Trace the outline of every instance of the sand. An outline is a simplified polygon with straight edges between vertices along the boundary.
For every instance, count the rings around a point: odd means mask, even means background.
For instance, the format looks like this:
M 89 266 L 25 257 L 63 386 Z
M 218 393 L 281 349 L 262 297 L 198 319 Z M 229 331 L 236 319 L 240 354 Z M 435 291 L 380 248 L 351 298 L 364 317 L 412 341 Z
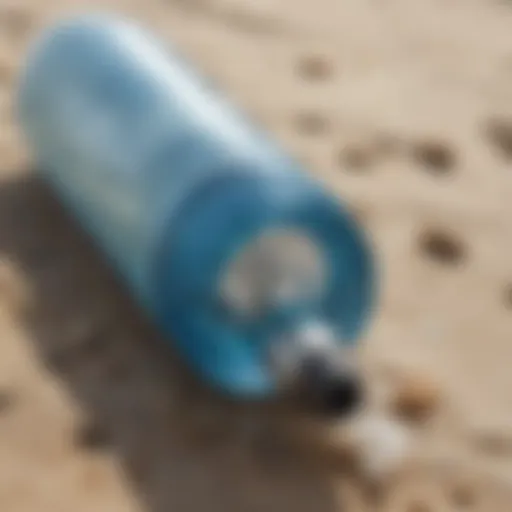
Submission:
M 370 380 L 375 390 L 399 372 L 419 372 L 438 382 L 443 400 L 435 416 L 419 427 L 416 464 L 376 494 L 363 481 L 271 436 L 261 426 L 272 413 L 226 402 L 196 385 L 138 311 L 90 243 L 36 178 L 11 113 L 17 73 L 28 42 L 54 17 L 87 3 L 61 0 L 0 0 L 0 477 L 0 510 L 7 512 L 109 512 L 284 511 L 448 511 L 509 512 L 512 508 L 512 205 L 512 3 L 495 0 L 129 0 L 94 2 L 133 16 L 179 47 L 208 75 L 354 210 L 373 240 L 382 271 L 382 294 L 376 318 L 360 347 Z

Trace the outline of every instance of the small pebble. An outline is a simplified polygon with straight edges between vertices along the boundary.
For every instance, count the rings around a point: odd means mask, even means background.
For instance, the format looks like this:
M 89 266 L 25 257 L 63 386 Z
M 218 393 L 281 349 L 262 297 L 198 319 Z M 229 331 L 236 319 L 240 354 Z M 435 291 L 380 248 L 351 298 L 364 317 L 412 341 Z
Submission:
M 346 147 L 341 151 L 339 159 L 340 166 L 349 170 L 358 171 L 366 170 L 374 161 L 374 155 L 372 150 L 370 147 L 366 147 L 362 145 L 351 145 Z
M 456 156 L 453 150 L 448 145 L 443 142 L 429 141 L 426 142 L 418 143 L 412 149 L 413 156 L 418 163 L 439 174 L 446 173 L 454 167 L 456 163 Z
M 0 24 L 5 31 L 12 37 L 23 37 L 30 30 L 32 23 L 32 19 L 30 13 L 25 9 L 17 5 L 14 2 L 9 5 L 4 6 L 0 8 Z
M 449 491 L 449 496 L 451 501 L 454 505 L 460 509 L 466 509 L 474 505 L 476 500 L 475 491 L 475 482 L 465 481 L 467 482 L 458 482 L 452 485 Z
M 378 493 L 383 483 L 401 470 L 409 455 L 411 438 L 409 430 L 404 426 L 384 416 L 364 414 L 349 420 L 341 420 L 311 428 L 309 435 L 305 436 L 305 444 L 311 444 L 312 454 L 322 465 L 327 465 L 337 470 L 349 469 L 351 473 L 356 473 L 366 487 Z
M 465 247 L 460 240 L 450 232 L 446 232 L 435 230 L 424 232 L 420 238 L 420 247 L 422 251 L 430 260 L 443 265 L 457 265 L 463 263 L 466 257 L 466 252 Z
M 328 77 L 332 74 L 333 68 L 332 64 L 326 57 L 319 55 L 311 55 L 303 58 L 299 63 L 298 69 L 302 77 L 312 80 L 324 79 Z
M 390 134 L 384 133 L 378 133 L 370 135 L 366 141 L 356 141 L 346 144 L 339 153 L 338 160 L 339 165 L 342 169 L 346 168 L 352 171 L 360 171 L 367 170 L 375 164 L 391 157 L 400 150 L 402 143 L 401 139 Z
M 512 429 L 506 426 L 500 425 L 481 425 L 473 428 L 472 437 L 475 445 L 483 451 L 491 455 L 508 455 L 512 453 Z
M 504 158 L 508 159 L 512 158 L 512 121 L 509 119 L 494 118 L 488 120 L 484 127 L 484 133 L 488 142 L 494 146 L 501 154 Z
M 402 417 L 412 420 L 424 420 L 431 416 L 440 403 L 441 397 L 441 393 L 439 387 L 431 380 L 421 377 L 411 377 L 404 378 L 396 392 L 392 405 L 395 412 Z
M 366 416 L 353 425 L 354 431 L 353 435 L 354 441 L 358 448 L 360 459 L 360 466 L 365 477 L 376 483 L 380 483 L 401 469 L 409 454 L 411 439 L 410 432 L 402 425 L 385 417 L 374 416 L 376 417 Z
M 503 294 L 503 300 L 506 308 L 508 309 L 512 308 L 512 286 L 509 282 L 505 287 Z

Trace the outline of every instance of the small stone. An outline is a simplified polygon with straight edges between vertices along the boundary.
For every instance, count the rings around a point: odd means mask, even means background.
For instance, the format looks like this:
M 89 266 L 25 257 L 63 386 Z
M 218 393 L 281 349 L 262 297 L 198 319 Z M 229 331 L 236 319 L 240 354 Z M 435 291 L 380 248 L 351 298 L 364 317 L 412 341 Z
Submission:
M 301 76 L 310 80 L 318 80 L 327 78 L 332 74 L 333 68 L 332 64 L 326 57 L 319 55 L 311 55 L 306 57 L 305 57 L 300 61 L 298 66 Z
M 416 377 L 411 376 L 403 379 L 396 392 L 392 405 L 393 410 L 400 416 L 412 420 L 424 420 L 431 416 L 439 404 L 441 399 L 441 395 L 439 387 L 432 380 L 425 378 L 416 376 Z
M 367 491 L 371 490 L 371 494 L 378 495 L 387 481 L 403 469 L 410 455 L 410 444 L 411 440 L 410 431 L 403 425 L 386 417 L 374 414 L 364 413 L 350 420 L 343 420 L 318 426 L 305 437 L 305 442 L 310 442 L 312 455 L 323 464 L 337 470 L 343 470 L 348 469 L 351 474 L 356 474 L 364 484 Z
M 512 451 L 512 429 L 509 428 L 503 425 L 490 425 L 480 425 L 473 428 L 472 435 L 473 440 L 477 447 L 491 455 L 509 455 Z
M 430 230 L 424 232 L 419 239 L 421 251 L 432 261 L 442 265 L 451 266 L 458 265 L 465 262 L 466 254 L 466 248 L 460 240 L 450 232 L 446 232 L 437 230 Z
M 399 423 L 385 417 L 373 416 L 365 416 L 353 425 L 353 434 L 354 444 L 358 447 L 361 469 L 364 475 L 369 481 L 379 485 L 401 470 L 410 454 L 411 438 L 409 430 Z
M 511 119 L 493 118 L 488 120 L 484 127 L 484 133 L 487 140 L 504 158 L 508 159 L 512 158 L 512 123 Z
M 365 170 L 373 163 L 374 155 L 371 148 L 363 146 L 365 145 L 354 144 L 343 148 L 340 154 L 339 161 L 341 167 L 353 171 L 360 171 Z
M 449 145 L 443 142 L 431 141 L 425 141 L 415 145 L 412 149 L 413 158 L 421 165 L 439 174 L 446 173 L 455 167 L 457 159 L 455 152 L 451 149 Z
M 451 501 L 457 508 L 462 509 L 466 509 L 474 505 L 476 499 L 475 490 L 475 486 L 474 482 L 468 481 L 463 482 L 459 482 L 452 484 L 449 494 Z
M 23 37 L 28 33 L 32 25 L 32 18 L 29 11 L 17 5 L 13 2 L 12 4 L 4 6 L 0 9 L 0 22 L 5 31 L 12 37 Z
M 506 308 L 508 309 L 512 308 L 512 284 L 508 283 L 505 287 L 503 294 L 503 300 Z

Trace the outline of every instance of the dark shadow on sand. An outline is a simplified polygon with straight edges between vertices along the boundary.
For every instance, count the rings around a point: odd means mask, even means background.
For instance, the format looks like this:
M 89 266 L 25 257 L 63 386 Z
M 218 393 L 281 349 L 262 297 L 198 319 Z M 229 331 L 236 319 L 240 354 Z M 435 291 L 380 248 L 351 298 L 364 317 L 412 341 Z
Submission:
M 144 318 L 86 236 L 64 211 L 47 187 L 31 174 L 1 185 L 0 190 L 0 252 L 19 266 L 34 292 L 34 299 L 20 313 L 22 321 L 33 338 L 38 355 L 69 391 L 91 421 L 69 443 L 75 443 L 77 450 L 109 450 L 118 459 L 142 504 L 148 512 L 191 512 L 207 510 L 211 512 L 277 511 L 332 512 L 338 509 L 327 480 L 297 454 L 275 452 L 273 457 L 254 441 L 254 421 L 263 412 L 224 401 L 201 387 L 176 360 L 171 350 Z

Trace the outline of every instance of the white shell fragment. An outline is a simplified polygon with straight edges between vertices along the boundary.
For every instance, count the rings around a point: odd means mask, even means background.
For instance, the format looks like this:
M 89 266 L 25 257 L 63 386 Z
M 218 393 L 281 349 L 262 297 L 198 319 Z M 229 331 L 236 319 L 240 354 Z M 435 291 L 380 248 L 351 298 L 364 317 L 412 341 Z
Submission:
M 370 480 L 382 480 L 401 468 L 411 451 L 412 440 L 410 431 L 403 425 L 384 416 L 368 416 L 357 417 L 350 425 L 345 427 L 347 439 L 354 447 L 358 453 L 359 465 L 361 469 Z

